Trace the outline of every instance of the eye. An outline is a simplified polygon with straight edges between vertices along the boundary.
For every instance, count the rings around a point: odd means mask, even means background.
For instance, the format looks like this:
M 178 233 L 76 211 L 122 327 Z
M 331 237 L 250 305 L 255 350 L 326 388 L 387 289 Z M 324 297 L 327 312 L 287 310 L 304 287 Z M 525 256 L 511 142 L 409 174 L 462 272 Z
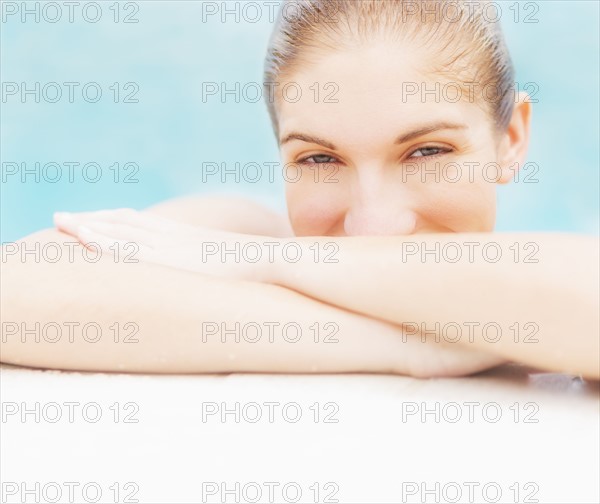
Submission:
M 299 163 L 312 164 L 331 164 L 338 163 L 337 159 L 331 156 L 323 154 L 316 154 L 299 160 Z
M 431 157 L 446 153 L 451 151 L 451 149 L 439 147 L 431 146 L 423 147 L 416 150 L 409 156 L 410 158 L 419 157 Z

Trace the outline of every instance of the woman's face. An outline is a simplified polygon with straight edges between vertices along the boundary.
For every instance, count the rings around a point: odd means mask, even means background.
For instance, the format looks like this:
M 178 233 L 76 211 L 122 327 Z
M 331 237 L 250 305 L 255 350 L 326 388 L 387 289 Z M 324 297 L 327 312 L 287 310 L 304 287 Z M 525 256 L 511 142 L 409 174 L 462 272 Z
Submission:
M 489 112 L 479 103 L 467 95 L 460 101 L 452 103 L 457 95 L 457 86 L 440 84 L 440 79 L 419 72 L 425 61 L 416 51 L 403 50 L 399 44 L 381 43 L 346 52 L 329 52 L 304 65 L 282 82 L 278 89 L 286 88 L 291 99 L 278 99 L 279 137 L 283 164 L 296 163 L 285 168 L 287 202 L 291 223 L 296 235 L 354 236 L 359 235 L 405 235 L 434 232 L 473 232 L 493 230 L 495 219 L 498 146 Z M 302 97 L 294 103 L 296 89 L 302 90 Z

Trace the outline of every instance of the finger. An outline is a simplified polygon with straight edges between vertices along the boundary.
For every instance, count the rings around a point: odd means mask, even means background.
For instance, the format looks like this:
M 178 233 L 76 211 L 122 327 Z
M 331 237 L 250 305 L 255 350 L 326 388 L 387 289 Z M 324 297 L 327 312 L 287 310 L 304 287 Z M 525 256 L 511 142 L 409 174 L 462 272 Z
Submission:
M 106 253 L 114 258 L 117 263 L 120 259 L 124 262 L 132 262 L 137 263 L 152 250 L 148 247 L 130 240 L 116 239 L 112 237 L 105 235 L 97 230 L 84 226 L 80 226 L 77 231 L 77 236 L 80 241 L 85 247 L 95 251 L 100 251 Z
M 115 221 L 117 213 L 125 209 L 121 209 L 119 210 L 105 210 L 89 212 L 58 212 L 54 213 L 53 220 L 56 227 L 60 230 L 68 233 L 72 235 L 76 235 L 77 228 L 87 222 L 94 221 Z
M 151 248 L 155 248 L 159 240 L 160 236 L 157 232 L 138 227 L 128 224 L 124 224 L 119 222 L 115 223 L 99 221 L 91 221 L 83 224 L 78 227 L 76 231 L 78 237 L 79 230 L 83 227 L 89 232 L 95 232 L 112 239 L 127 242 L 135 242 L 139 244 Z

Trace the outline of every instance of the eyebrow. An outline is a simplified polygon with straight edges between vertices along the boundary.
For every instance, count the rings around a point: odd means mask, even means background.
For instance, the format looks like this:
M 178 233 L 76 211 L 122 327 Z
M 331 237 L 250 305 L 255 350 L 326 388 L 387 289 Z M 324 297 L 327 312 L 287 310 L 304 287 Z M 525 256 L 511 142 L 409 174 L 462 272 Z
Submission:
M 402 144 L 407 142 L 413 139 L 424 135 L 430 133 L 437 131 L 444 130 L 463 130 L 468 128 L 465 124 L 439 122 L 424 126 L 417 129 L 402 135 L 401 135 L 395 139 L 394 144 Z
M 402 144 L 419 137 L 436 131 L 445 130 L 460 130 L 467 129 L 466 124 L 439 122 L 419 127 L 419 128 L 407 133 L 399 136 L 394 140 L 394 144 Z M 284 136 L 280 141 L 280 146 L 290 141 L 295 140 L 321 145 L 331 150 L 337 150 L 336 146 L 332 143 L 316 136 L 293 132 Z
M 304 142 L 317 144 L 325 147 L 331 150 L 337 150 L 334 144 L 325 140 L 315 136 L 291 132 L 293 133 L 288 134 L 280 140 L 280 146 L 292 140 L 299 140 Z

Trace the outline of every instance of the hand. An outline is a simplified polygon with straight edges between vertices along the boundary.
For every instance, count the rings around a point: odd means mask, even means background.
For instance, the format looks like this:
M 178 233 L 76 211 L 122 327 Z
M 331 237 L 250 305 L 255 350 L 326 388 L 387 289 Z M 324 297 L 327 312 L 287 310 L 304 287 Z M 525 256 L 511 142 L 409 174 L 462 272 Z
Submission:
M 79 213 L 55 213 L 54 222 L 57 228 L 75 237 L 84 245 L 90 247 L 97 247 L 104 253 L 114 254 L 122 250 L 128 250 L 131 262 L 144 261 L 207 275 L 246 280 L 260 280 L 261 260 L 254 263 L 246 261 L 236 250 L 242 250 L 246 244 L 255 242 L 257 237 L 207 228 L 202 228 L 180 223 L 151 214 L 130 209 L 118 209 Z M 135 253 L 131 253 L 131 244 L 135 245 Z

